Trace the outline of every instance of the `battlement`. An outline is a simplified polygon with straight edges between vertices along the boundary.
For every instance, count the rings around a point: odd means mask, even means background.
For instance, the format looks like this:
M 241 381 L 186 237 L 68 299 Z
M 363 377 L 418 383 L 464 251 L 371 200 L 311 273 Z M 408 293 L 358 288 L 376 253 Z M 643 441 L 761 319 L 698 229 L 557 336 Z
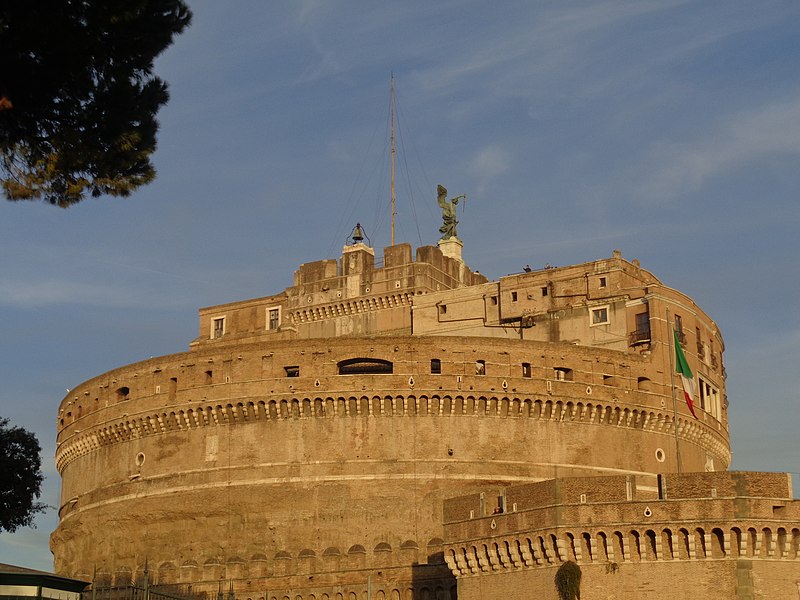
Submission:
M 491 585 L 496 597 L 518 598 L 514 591 L 524 580 L 526 589 L 546 589 L 556 568 L 565 561 L 574 561 L 584 570 L 585 588 L 596 594 L 611 584 L 620 598 L 638 598 L 647 589 L 654 598 L 685 597 L 684 581 L 692 581 L 691 589 L 709 588 L 701 597 L 729 598 L 752 592 L 753 587 L 786 591 L 793 588 L 800 563 L 800 501 L 793 499 L 789 474 L 726 472 L 658 475 L 654 488 L 652 478 L 635 477 L 569 478 L 502 488 L 489 488 L 484 492 L 444 501 L 445 560 L 457 578 L 466 580 L 459 584 L 459 597 L 480 598 L 482 586 Z M 708 565 L 708 561 L 727 561 L 727 566 L 693 567 L 694 562 Z M 673 581 L 672 585 L 653 590 L 652 580 Z M 770 572 L 769 584 L 760 582 L 765 572 Z M 490 578 L 482 584 L 470 582 L 472 578 Z
M 439 247 L 419 246 L 414 259 L 410 243 L 399 244 L 384 248 L 383 262 L 375 260 L 374 249 L 360 242 L 344 247 L 340 260 L 326 259 L 302 264 L 294 274 L 294 285 L 280 293 L 263 298 L 230 303 L 200 309 L 200 335 L 192 343 L 192 348 L 214 343 L 218 346 L 260 340 L 323 338 L 345 335 L 376 335 L 412 332 L 411 309 L 412 298 L 432 292 L 478 285 L 487 281 L 486 277 L 469 269 L 463 261 L 444 255 Z
M 643 476 L 568 477 L 522 485 L 499 487 L 480 493 L 444 500 L 443 519 L 447 526 L 489 517 L 493 518 L 510 513 L 535 513 L 531 520 L 545 527 L 580 525 L 586 509 L 608 510 L 609 505 L 618 505 L 618 511 L 626 512 L 625 504 L 654 501 L 680 504 L 686 500 L 737 500 L 740 515 L 745 505 L 754 513 L 748 515 L 766 519 L 772 517 L 780 502 L 779 514 L 785 515 L 784 505 L 788 502 L 794 512 L 800 510 L 800 502 L 793 501 L 791 475 L 783 473 L 727 472 L 675 473 Z M 575 516 L 579 521 L 569 522 L 570 516 Z M 685 512 L 690 509 L 677 506 Z

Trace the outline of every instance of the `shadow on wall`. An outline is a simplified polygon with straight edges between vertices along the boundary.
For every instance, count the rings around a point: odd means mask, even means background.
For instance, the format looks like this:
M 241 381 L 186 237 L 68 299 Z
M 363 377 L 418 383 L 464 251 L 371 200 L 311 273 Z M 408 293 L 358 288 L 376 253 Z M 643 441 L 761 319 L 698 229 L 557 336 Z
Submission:
M 419 600 L 457 600 L 457 583 L 455 577 L 446 565 L 442 551 L 435 551 L 430 546 L 428 550 L 433 552 L 428 555 L 427 564 L 412 565 L 412 577 L 411 588 L 397 598 L 388 598 L 380 600 L 404 600 L 408 599 Z

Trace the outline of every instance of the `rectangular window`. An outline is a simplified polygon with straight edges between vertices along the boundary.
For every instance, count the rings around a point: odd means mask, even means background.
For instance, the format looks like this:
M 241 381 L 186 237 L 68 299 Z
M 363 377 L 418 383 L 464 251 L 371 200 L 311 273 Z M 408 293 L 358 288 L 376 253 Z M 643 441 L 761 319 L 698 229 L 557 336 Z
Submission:
M 591 326 L 600 325 L 609 323 L 608 306 L 591 309 Z
M 599 287 L 602 288 L 606 288 L 607 284 L 607 281 L 606 277 L 602 276 L 604 277 L 599 277 Z
M 286 375 L 286 377 L 299 377 L 300 373 L 300 367 L 298 366 L 285 366 L 284 368 Z
M 548 296 L 548 286 L 547 288 L 546 286 L 541 288 L 541 293 L 542 297 L 544 297 Z
M 486 371 L 485 365 L 485 361 L 483 360 L 477 360 L 475 364 L 475 369 L 476 375 L 485 375 Z
M 225 330 L 225 317 L 213 319 L 212 328 L 212 338 L 216 339 L 224 336 Z
M 274 308 L 269 308 L 267 313 L 268 319 L 268 330 L 278 330 L 280 323 L 280 308 L 276 307 Z
M 431 365 L 430 370 L 431 374 L 441 374 L 441 360 L 439 359 L 433 358 L 435 359 L 431 359 Z
M 677 334 L 678 339 L 682 345 L 686 345 L 686 336 L 683 330 L 682 319 L 680 315 L 674 314 L 674 327 Z
M 635 314 L 635 330 L 629 335 L 630 339 L 630 344 L 633 345 L 641 344 L 650 342 L 651 338 L 649 316 L 649 311 Z
M 698 377 L 700 404 L 700 408 L 706 411 L 719 420 L 721 413 L 721 400 L 719 390 L 712 384 L 702 377 Z
M 441 304 L 440 306 L 439 304 L 439 314 L 442 315 L 446 314 L 447 312 L 447 307 L 445 304 Z
M 563 367 L 555 367 L 554 370 L 554 376 L 556 380 L 561 381 L 573 381 L 573 374 L 572 369 L 567 368 Z
M 512 291 L 511 294 L 511 298 L 512 302 L 517 302 L 518 299 L 518 295 L 516 291 Z
M 532 374 L 531 365 L 530 363 L 522 363 L 522 377 L 525 378 L 531 378 Z
M 490 299 L 490 304 L 493 305 L 497 305 L 497 297 L 495 296 L 491 296 Z

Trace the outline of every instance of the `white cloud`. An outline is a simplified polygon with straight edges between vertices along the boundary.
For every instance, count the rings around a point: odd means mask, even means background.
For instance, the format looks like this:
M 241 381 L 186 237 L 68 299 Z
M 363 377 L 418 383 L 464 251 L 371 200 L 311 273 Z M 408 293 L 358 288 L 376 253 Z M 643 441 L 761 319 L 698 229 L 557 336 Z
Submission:
M 499 145 L 494 144 L 483 148 L 471 161 L 472 172 L 479 182 L 477 190 L 478 195 L 484 195 L 492 181 L 510 169 L 511 157 L 510 153 Z
M 437 48 L 439 58 L 430 69 L 419 74 L 422 88 L 431 93 L 451 93 L 455 89 L 468 89 L 475 92 L 475 81 L 481 81 L 483 89 L 503 95 L 518 95 L 521 90 L 533 91 L 552 78 L 562 78 L 578 71 L 595 60 L 595 53 L 587 50 L 587 46 L 600 43 L 607 45 L 613 41 L 614 29 L 630 19 L 665 11 L 684 3 L 685 0 L 637 2 L 614 1 L 571 4 L 558 3 L 544 9 L 531 8 L 510 14 L 501 22 L 493 18 L 487 19 L 487 23 L 502 26 L 502 35 L 494 35 L 487 24 L 472 37 L 463 39 L 463 43 L 452 48 L 448 45 Z M 486 80 L 495 81 L 498 85 L 486 86 Z
M 763 106 L 728 116 L 719 122 L 716 128 L 692 140 L 658 144 L 636 168 L 634 193 L 644 202 L 668 200 L 698 190 L 712 178 L 729 173 L 732 169 L 743 168 L 765 158 L 782 154 L 800 154 L 800 94 L 791 99 L 780 103 Z
M 50 279 L 39 281 L 6 281 L 0 282 L 0 305 L 15 307 L 38 307 L 56 304 L 86 304 L 100 306 L 130 306 L 130 301 L 124 299 L 128 296 L 101 285 L 85 284 Z

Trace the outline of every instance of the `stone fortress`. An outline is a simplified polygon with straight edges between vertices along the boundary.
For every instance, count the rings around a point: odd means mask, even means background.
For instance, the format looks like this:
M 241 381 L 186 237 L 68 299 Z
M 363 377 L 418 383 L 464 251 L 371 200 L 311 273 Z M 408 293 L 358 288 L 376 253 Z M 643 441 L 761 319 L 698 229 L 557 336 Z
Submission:
M 63 481 L 58 527 L 50 539 L 58 574 L 122 584 L 141 576 L 147 564 L 156 582 L 216 593 L 222 580 L 247 600 L 556 598 L 552 577 L 561 562 L 572 559 L 582 567 L 587 598 L 797 598 L 800 583 L 800 502 L 793 499 L 789 475 L 727 472 L 730 456 L 722 337 L 714 321 L 688 297 L 616 251 L 608 258 L 566 267 L 529 270 L 490 281 L 464 264 L 461 241 L 453 235 L 413 252 L 408 243 L 385 247 L 382 259 L 357 235 L 339 259 L 302 264 L 295 274 L 293 286 L 276 295 L 200 309 L 200 333 L 186 352 L 154 358 L 106 372 L 74 388 L 59 406 L 56 464 Z M 694 374 L 696 419 L 688 411 L 674 367 L 674 329 Z

